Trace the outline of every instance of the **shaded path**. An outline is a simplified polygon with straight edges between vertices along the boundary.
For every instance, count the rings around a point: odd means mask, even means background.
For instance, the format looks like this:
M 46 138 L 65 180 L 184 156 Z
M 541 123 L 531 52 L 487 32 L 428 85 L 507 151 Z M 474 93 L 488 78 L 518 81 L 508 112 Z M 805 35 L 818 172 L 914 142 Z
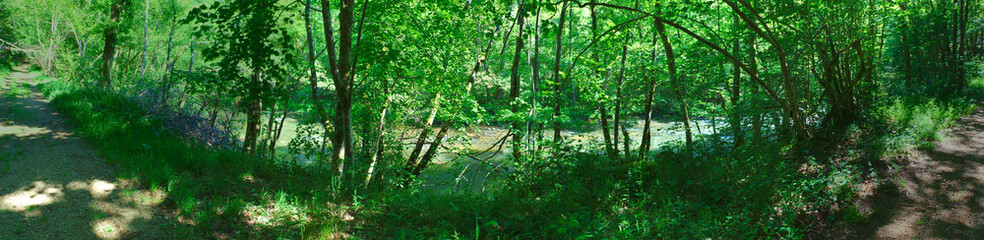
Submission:
M 88 143 L 75 136 L 62 118 L 49 107 L 48 103 L 36 89 L 34 80 L 39 74 L 26 74 L 27 66 L 20 66 L 0 83 L 0 239 L 169 239 L 161 229 L 168 222 L 155 214 L 154 206 L 163 200 L 162 193 L 135 190 L 130 183 L 115 179 L 113 169 L 94 154 L 93 149 Z
M 955 126 L 948 131 L 945 138 L 939 141 L 930 149 L 922 149 L 915 152 L 901 163 L 897 179 L 893 180 L 892 185 L 886 186 L 875 196 L 874 211 L 869 227 L 865 230 L 867 238 L 884 239 L 984 239 L 984 107 L 971 115 L 958 120 Z

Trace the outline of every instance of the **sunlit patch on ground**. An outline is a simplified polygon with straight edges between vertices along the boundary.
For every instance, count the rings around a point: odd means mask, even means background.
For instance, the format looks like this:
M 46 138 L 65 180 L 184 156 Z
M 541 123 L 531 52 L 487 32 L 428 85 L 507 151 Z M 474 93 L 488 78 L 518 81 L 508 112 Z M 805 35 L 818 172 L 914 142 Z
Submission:
M 295 204 L 282 201 L 270 201 L 264 205 L 250 205 L 245 207 L 243 211 L 243 215 L 246 219 L 246 223 L 250 225 L 265 226 L 283 226 L 288 223 L 310 222 L 310 219 L 302 208 Z
M 8 90 L 0 89 L 0 239 L 167 239 L 161 229 L 161 219 L 155 219 L 155 209 L 167 196 L 161 191 L 141 191 L 127 181 L 113 179 L 113 170 L 94 154 L 89 145 L 73 136 L 72 129 L 65 126 L 64 120 L 50 110 L 47 102 L 31 86 L 24 86 L 27 94 L 18 93 L 15 99 L 3 97 Z
M 77 181 L 73 181 L 66 185 L 67 189 L 78 191 L 88 191 L 93 198 L 100 199 L 109 196 L 116 187 L 116 184 L 110 183 L 102 180 L 98 180 L 87 181 L 89 182 Z
M 12 135 L 18 137 L 26 137 L 34 135 L 48 135 L 52 132 L 45 128 L 41 128 L 33 127 L 18 125 L 13 125 L 7 126 L 0 124 L 0 136 L 8 135 Z
M 27 211 L 34 207 L 47 205 L 60 200 L 63 195 L 62 186 L 55 184 L 51 184 L 40 181 L 35 181 L 30 186 L 24 187 L 13 192 L 0 197 L 0 210 L 20 212 Z

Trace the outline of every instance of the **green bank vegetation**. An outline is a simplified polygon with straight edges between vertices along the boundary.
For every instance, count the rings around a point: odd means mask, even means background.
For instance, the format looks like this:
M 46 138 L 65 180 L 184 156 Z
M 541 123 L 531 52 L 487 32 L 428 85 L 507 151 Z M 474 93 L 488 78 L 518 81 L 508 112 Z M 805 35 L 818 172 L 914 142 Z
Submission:
M 160 0 L 29 1 L 9 0 L 0 4 L 0 75 L 16 64 L 28 63 L 53 78 L 38 86 L 59 112 L 66 114 L 79 134 L 92 142 L 105 160 L 119 167 L 118 176 L 168 194 L 161 211 L 191 221 L 168 227 L 180 238 L 285 239 L 590 239 L 819 238 L 833 229 L 867 221 L 870 214 L 856 207 L 861 186 L 893 187 L 881 170 L 892 167 L 888 159 L 940 139 L 940 131 L 975 109 L 983 87 L 981 60 L 984 43 L 980 1 L 618 1 L 314 1 L 240 0 L 218 1 Z M 423 187 L 441 155 L 453 153 L 457 169 L 482 168 L 497 178 L 479 191 Z M 489 150 L 505 156 L 499 161 L 454 145 L 468 143 L 467 136 L 453 134 L 483 128 L 506 129 Z M 298 131 L 287 148 L 278 145 L 287 118 L 299 121 Z M 650 137 L 661 130 L 679 134 L 679 140 L 655 145 Z M 600 138 L 579 142 L 567 133 L 600 130 Z M 679 122 L 678 129 L 653 129 L 656 120 Z M 641 121 L 641 133 L 629 131 Z

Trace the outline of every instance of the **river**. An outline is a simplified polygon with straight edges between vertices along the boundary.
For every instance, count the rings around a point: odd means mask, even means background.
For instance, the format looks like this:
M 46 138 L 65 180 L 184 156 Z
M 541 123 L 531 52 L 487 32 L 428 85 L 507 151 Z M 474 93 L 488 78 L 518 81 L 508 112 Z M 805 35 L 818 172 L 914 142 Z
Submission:
M 444 144 L 430 166 L 422 175 L 422 188 L 435 191 L 456 190 L 470 190 L 475 192 L 484 191 L 489 183 L 493 182 L 499 177 L 514 171 L 511 165 L 511 140 L 500 146 L 494 146 L 509 130 L 500 127 L 479 125 L 462 129 L 451 129 Z M 684 137 L 682 122 L 651 122 L 651 150 L 657 149 L 667 143 Z M 562 130 L 562 137 L 578 149 L 600 149 L 603 144 L 603 135 L 599 127 L 594 129 L 582 131 Z M 287 118 L 282 131 L 281 137 L 277 142 L 277 151 L 279 156 L 288 156 L 287 147 L 292 138 L 297 137 L 298 123 L 295 119 Z M 714 124 L 709 120 L 695 120 L 691 125 L 695 135 L 710 134 L 725 126 L 726 122 L 719 119 Z M 637 151 L 644 127 L 644 120 L 625 122 L 630 124 L 627 128 L 633 149 Z M 409 154 L 421 129 L 406 129 L 395 132 L 405 145 L 404 157 Z M 294 157 L 285 157 L 281 159 L 292 159 L 303 165 L 314 165 L 309 159 Z M 550 139 L 553 131 L 547 130 L 544 137 Z M 492 148 L 490 152 L 480 153 Z M 621 132 L 619 141 L 623 141 Z M 244 135 L 240 132 L 240 138 Z

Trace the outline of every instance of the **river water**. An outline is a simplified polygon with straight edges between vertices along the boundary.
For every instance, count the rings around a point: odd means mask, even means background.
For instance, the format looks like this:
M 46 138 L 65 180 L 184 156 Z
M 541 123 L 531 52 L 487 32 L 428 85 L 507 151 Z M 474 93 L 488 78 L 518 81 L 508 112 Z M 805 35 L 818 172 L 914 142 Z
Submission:
M 492 126 L 475 126 L 464 129 L 454 129 L 450 130 L 444 144 L 430 166 L 421 176 L 423 189 L 437 191 L 472 191 L 477 192 L 485 190 L 489 184 L 501 177 L 513 172 L 511 152 L 511 140 L 507 140 L 505 144 L 495 145 L 508 133 L 508 129 Z M 682 122 L 651 122 L 651 150 L 657 149 L 666 143 L 684 138 Z M 562 137 L 578 149 L 602 149 L 603 137 L 601 129 L 597 128 L 583 131 L 562 130 Z M 281 137 L 277 142 L 277 151 L 280 156 L 288 156 L 287 147 L 290 141 L 297 136 L 298 122 L 289 117 L 285 122 Z M 691 125 L 694 135 L 712 134 L 727 124 L 719 119 L 715 122 L 708 120 L 693 121 Z M 632 149 L 636 152 L 644 129 L 644 120 L 626 121 Z M 406 146 L 404 156 L 409 155 L 421 129 L 406 129 L 395 132 Z M 312 160 L 295 157 L 284 158 L 294 160 L 303 165 L 313 165 Z M 552 137 L 552 129 L 544 133 L 546 140 Z M 623 141 L 621 131 L 619 133 L 620 141 Z M 438 132 L 436 127 L 432 132 Z M 429 143 L 424 149 L 429 148 Z

